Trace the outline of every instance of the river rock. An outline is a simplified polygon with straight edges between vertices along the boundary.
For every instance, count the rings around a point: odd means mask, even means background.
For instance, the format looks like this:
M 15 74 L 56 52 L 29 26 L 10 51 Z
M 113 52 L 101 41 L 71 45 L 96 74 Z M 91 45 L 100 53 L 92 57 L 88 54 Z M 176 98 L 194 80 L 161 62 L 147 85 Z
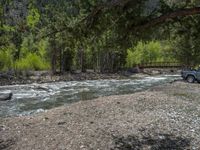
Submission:
M 40 90 L 47 91 L 45 92 L 50 92 L 51 90 L 47 87 L 40 86 L 36 86 L 35 89 Z
M 13 95 L 14 94 L 10 91 L 3 91 L 5 92 L 0 92 L 0 101 L 4 101 L 11 100 Z

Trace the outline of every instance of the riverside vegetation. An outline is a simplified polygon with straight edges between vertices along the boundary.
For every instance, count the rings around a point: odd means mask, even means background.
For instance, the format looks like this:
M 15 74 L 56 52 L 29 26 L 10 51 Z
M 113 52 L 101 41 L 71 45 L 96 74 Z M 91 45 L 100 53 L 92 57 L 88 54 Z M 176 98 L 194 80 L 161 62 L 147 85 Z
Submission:
M 77 70 L 84 72 L 88 69 L 92 69 L 99 72 L 115 72 L 125 68 L 132 67 L 140 63 L 157 62 L 172 62 L 176 61 L 188 66 L 194 66 L 199 64 L 200 57 L 199 46 L 199 24 L 200 20 L 199 13 L 199 0 L 194 0 L 190 1 L 186 0 L 180 2 L 176 0 L 169 1 L 167 0 L 156 0 L 152 1 L 146 0 L 129 0 L 125 1 L 121 0 L 102 1 L 90 0 L 60 0 L 56 1 L 52 0 L 32 0 L 28 1 L 24 0 L 1 0 L 0 5 L 0 71 L 6 71 L 11 70 L 16 73 L 29 70 L 47 70 L 51 69 L 53 73 Z
M 103 75 L 98 73 L 108 73 L 109 78 L 122 77 L 112 73 L 121 72 L 129 68 L 136 67 L 141 64 L 156 62 L 176 62 L 186 66 L 198 67 L 200 63 L 200 0 L 194 0 L 28 0 L 0 0 L 0 85 L 17 84 L 33 71 L 45 71 L 52 82 L 63 77 L 51 76 L 65 74 L 69 80 L 76 78 L 87 79 L 87 70 L 93 70 L 90 75 L 95 79 Z M 65 106 L 53 108 L 53 103 L 49 103 L 51 110 L 42 113 L 23 116 L 0 117 L 0 149 L 43 149 L 90 150 L 94 149 L 103 150 L 151 150 L 176 149 L 180 150 L 189 149 L 200 149 L 200 125 L 199 84 L 190 84 L 179 81 L 150 88 L 134 94 L 102 97 L 93 100 L 81 101 Z M 36 105 L 40 108 L 41 103 L 50 102 L 44 97 L 35 101 L 31 99 L 22 99 L 15 100 L 0 102 L 3 114 L 10 114 L 14 108 L 23 108 L 28 100 L 30 106 Z M 37 97 L 46 94 L 52 96 L 52 91 L 35 83 L 36 84 L 22 85 L 24 92 L 28 89 L 32 92 L 34 87 L 40 94 L 30 93 Z M 46 81 L 46 79 L 33 76 L 33 81 Z M 58 97 L 61 103 L 69 100 Z M 1 86 L 2 90 L 9 89 L 9 86 Z M 9 83 L 13 77 L 16 81 Z M 56 81 L 50 85 L 55 86 Z M 16 91 L 15 86 L 10 86 Z M 71 83 L 62 82 L 66 85 Z M 83 87 L 79 86 L 81 92 Z M 75 76 L 69 73 L 76 73 Z M 80 92 L 81 97 L 85 96 Z M 5 75 L 8 79 L 4 80 Z M 4 109 L 12 107 L 12 109 Z

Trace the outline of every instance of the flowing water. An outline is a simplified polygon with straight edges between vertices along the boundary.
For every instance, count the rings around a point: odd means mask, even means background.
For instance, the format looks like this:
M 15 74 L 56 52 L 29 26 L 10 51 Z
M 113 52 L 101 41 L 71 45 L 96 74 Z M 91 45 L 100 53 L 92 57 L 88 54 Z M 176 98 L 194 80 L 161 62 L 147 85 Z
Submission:
M 88 81 L 90 80 L 82 81 L 58 82 L 51 83 L 19 85 L 3 86 L 0 87 L 0 92 L 7 91 L 9 90 L 13 93 L 13 97 L 11 101 L 0 102 L 0 117 L 12 116 L 19 115 L 27 115 L 47 110 L 56 107 L 69 104 L 69 103 L 76 102 L 82 100 L 90 100 L 99 97 L 108 96 L 110 95 L 129 94 L 139 91 L 145 90 L 151 87 L 158 85 L 164 84 L 180 78 L 180 76 L 176 75 L 161 75 L 163 76 L 147 77 L 136 79 L 114 80 L 98 80 Z

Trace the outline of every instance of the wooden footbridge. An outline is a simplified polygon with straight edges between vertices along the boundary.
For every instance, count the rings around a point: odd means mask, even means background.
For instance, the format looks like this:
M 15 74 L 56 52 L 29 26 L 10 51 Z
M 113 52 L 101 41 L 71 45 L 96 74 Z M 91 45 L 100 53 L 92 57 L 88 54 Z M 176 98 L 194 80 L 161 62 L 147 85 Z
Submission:
M 141 69 L 150 68 L 181 68 L 184 66 L 180 63 L 176 62 L 149 62 L 151 63 L 146 63 L 140 64 L 137 66 Z

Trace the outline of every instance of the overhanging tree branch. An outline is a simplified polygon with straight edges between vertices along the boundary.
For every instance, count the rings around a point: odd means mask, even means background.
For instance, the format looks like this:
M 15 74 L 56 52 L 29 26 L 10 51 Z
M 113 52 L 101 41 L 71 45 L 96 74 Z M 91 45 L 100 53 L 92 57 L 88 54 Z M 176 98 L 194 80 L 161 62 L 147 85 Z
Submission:
M 100 5 L 96 6 L 93 10 L 87 17 L 82 20 L 87 22 L 87 24 L 92 24 L 94 22 L 95 18 L 99 17 L 98 16 L 98 14 L 100 14 L 103 10 L 108 9 L 115 7 L 125 7 L 130 1 L 134 1 L 132 0 L 111 0 L 111 1 Z
M 62 28 L 63 29 L 53 31 L 39 38 L 40 39 L 46 38 L 56 34 L 59 33 L 66 31 L 70 31 L 71 30 L 72 32 L 72 28 L 68 27 L 66 27 Z
M 119 6 L 119 7 L 123 7 L 129 3 L 130 1 L 134 1 L 132 0 L 110 0 L 112 1 L 96 6 L 91 13 L 80 21 L 79 24 L 76 25 L 77 27 L 80 23 L 81 24 L 84 22 L 88 23 L 87 24 L 88 27 L 90 25 L 88 24 L 93 24 L 96 17 L 97 19 L 98 15 L 99 14 L 105 9 L 106 9 Z M 72 28 L 68 27 L 64 27 L 64 28 L 57 30 L 51 32 L 41 37 L 41 38 L 45 38 L 53 35 L 57 33 L 63 32 L 67 30 L 72 30 Z
M 194 15 L 200 14 L 200 7 L 195 7 L 193 8 L 184 9 L 180 10 L 177 10 L 173 12 L 171 12 L 167 14 L 162 15 L 149 21 L 145 22 L 142 23 L 136 26 L 131 27 L 133 28 L 138 31 L 139 31 L 155 26 L 163 23 L 171 19 L 173 20 L 174 19 L 178 17 L 184 17 Z
M 169 20 L 172 20 L 177 18 L 178 17 L 184 17 L 194 15 L 200 14 L 200 7 L 192 7 L 194 8 L 189 8 L 173 11 L 175 12 L 170 12 L 166 14 L 164 14 L 156 18 L 154 18 L 150 20 L 147 17 L 148 21 L 143 22 L 136 24 L 138 25 L 131 26 L 130 30 L 133 30 L 137 32 L 140 32 L 148 28 L 164 23 Z M 97 14 L 100 13 L 105 6 L 106 5 L 102 5 L 97 8 L 88 16 L 82 20 L 81 19 L 80 24 L 84 22 L 84 21 L 88 21 L 88 18 L 92 18 L 97 17 Z M 57 33 L 65 31 L 65 30 L 69 30 L 69 27 L 66 27 L 59 30 L 54 31 L 42 37 L 47 37 Z M 129 2 L 131 0 L 127 0 L 123 3 L 119 3 L 123 1 L 121 0 L 119 0 L 118 3 L 115 3 L 112 5 L 117 6 L 123 6 Z M 111 4 L 112 3 L 108 4 L 111 5 Z M 114 2 L 113 0 L 112 2 Z M 92 20 L 91 22 L 93 22 Z

